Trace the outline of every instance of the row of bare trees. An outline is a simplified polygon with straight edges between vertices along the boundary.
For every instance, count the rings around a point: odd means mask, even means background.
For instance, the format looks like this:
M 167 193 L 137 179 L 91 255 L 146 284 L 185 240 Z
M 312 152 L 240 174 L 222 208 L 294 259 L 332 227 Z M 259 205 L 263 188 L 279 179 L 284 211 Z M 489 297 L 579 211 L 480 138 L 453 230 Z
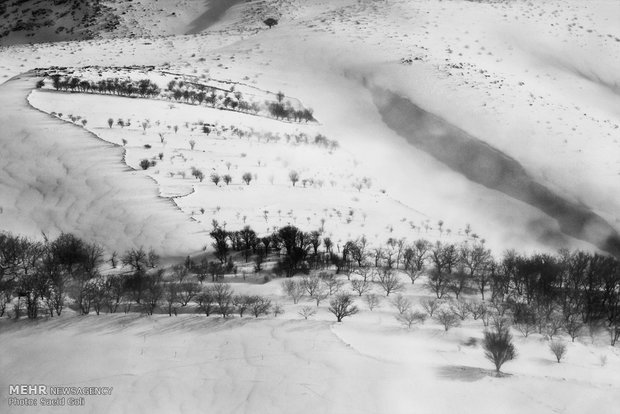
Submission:
M 138 96 L 145 98 L 148 97 L 152 98 L 160 95 L 161 91 L 158 85 L 149 79 L 143 79 L 139 80 L 112 78 L 104 79 L 97 81 L 92 81 L 74 76 L 63 76 L 59 74 L 51 74 L 52 86 L 58 91 L 85 92 L 116 95 L 129 97 Z M 38 87 L 43 86 L 38 83 Z

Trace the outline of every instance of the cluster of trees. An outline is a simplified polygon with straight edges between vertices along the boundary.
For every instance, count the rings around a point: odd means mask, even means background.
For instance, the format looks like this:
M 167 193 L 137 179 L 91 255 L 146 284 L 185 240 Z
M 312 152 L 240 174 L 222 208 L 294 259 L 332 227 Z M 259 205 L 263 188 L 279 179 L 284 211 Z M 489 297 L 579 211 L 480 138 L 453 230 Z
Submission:
M 255 114 L 264 110 L 267 114 L 276 119 L 298 122 L 311 122 L 316 121 L 311 108 L 295 108 L 290 101 L 284 101 L 285 95 L 281 92 L 276 93 L 276 101 L 265 101 L 264 106 L 257 102 L 245 99 L 241 92 L 235 91 L 233 86 L 229 91 L 196 83 L 172 80 L 168 84 L 164 95 L 176 101 L 213 107 Z M 130 97 L 136 96 L 154 98 L 162 95 L 162 91 L 157 84 L 148 79 L 137 80 L 113 78 L 91 81 L 74 76 L 63 76 L 59 74 L 54 74 L 50 76 L 52 80 L 52 86 L 58 91 L 87 92 L 106 94 L 112 94 Z M 318 136 L 316 144 L 330 147 L 334 144 L 323 136 Z M 40 80 L 35 84 L 38 89 L 44 86 L 44 81 Z
M 284 103 L 284 95 L 281 91 L 276 96 L 276 101 L 265 101 L 264 106 L 255 101 L 246 100 L 240 91 L 235 91 L 233 86 L 230 90 L 222 89 L 208 86 L 197 83 L 192 83 L 181 81 L 172 80 L 167 84 L 168 97 L 177 101 L 200 105 L 204 104 L 211 107 L 238 111 L 248 113 L 257 114 L 264 110 L 271 116 L 278 119 L 292 120 L 296 122 L 310 122 L 315 120 L 313 116 L 313 111 L 307 108 L 299 109 L 294 108 L 289 100 Z
M 573 340 L 590 329 L 608 328 L 613 346 L 620 337 L 620 263 L 616 258 L 595 253 L 561 251 L 557 254 L 540 254 L 524 255 L 508 250 L 498 259 L 480 242 L 445 243 L 417 240 L 411 243 L 403 239 L 390 239 L 382 246 L 371 246 L 364 237 L 337 244 L 318 230 L 307 232 L 290 225 L 261 236 L 249 226 L 230 232 L 215 221 L 210 233 L 215 259 L 211 261 L 204 259 L 198 265 L 189 259 L 170 274 L 159 268 L 157 255 L 142 249 L 128 251 L 119 258 L 114 253 L 110 259 L 113 271 L 102 276 L 100 269 L 104 261 L 103 251 L 99 246 L 85 242 L 69 234 L 62 234 L 56 240 L 32 241 L 22 237 L 0 233 L 0 317 L 11 306 L 16 318 L 24 313 L 32 319 L 42 312 L 60 315 L 68 296 L 82 313 L 104 309 L 114 312 L 121 305 L 130 307 L 133 302 L 150 314 L 166 299 L 183 306 L 199 296 L 204 299 L 197 305 L 204 310 L 206 299 L 220 295 L 213 286 L 203 287 L 202 283 L 210 276 L 212 283 L 221 283 L 223 275 L 235 271 L 235 260 L 252 261 L 255 272 L 263 272 L 268 262 L 269 272 L 289 278 L 298 274 L 304 275 L 301 281 L 287 280 L 283 290 L 296 302 L 305 294 L 317 303 L 335 297 L 331 308 L 355 312 L 352 295 L 363 296 L 370 309 L 378 305 L 378 297 L 371 290 L 379 288 L 398 310 L 398 319 L 407 326 L 424 321 L 422 313 L 411 309 L 410 303 L 398 294 L 404 290 L 405 280 L 413 284 L 421 277 L 435 298 L 422 301 L 421 305 L 427 316 L 435 319 L 447 330 L 469 317 L 482 320 L 485 326 L 494 326 L 496 330 L 511 325 L 525 336 L 536 331 L 552 339 L 561 332 L 568 334 Z M 222 306 L 221 300 L 210 301 L 209 312 Z M 338 274 L 345 275 L 351 286 L 346 293 L 341 289 L 345 281 Z M 236 299 L 234 309 L 242 302 L 252 304 L 254 299 Z M 122 272 L 115 271 L 120 262 Z M 316 276 L 308 276 L 313 268 Z M 225 315 L 229 307 L 222 307 Z
M 148 79 L 135 80 L 127 79 L 112 78 L 96 81 L 91 81 L 72 76 L 63 76 L 59 74 L 51 75 L 52 85 L 57 91 L 88 92 L 106 94 L 111 94 L 129 97 L 139 96 L 144 98 L 149 97 L 156 97 L 160 95 L 161 91 L 157 84 Z
M 200 84 L 181 81 L 172 80 L 167 84 L 168 97 L 176 101 L 200 105 L 204 104 L 213 107 L 217 107 L 249 113 L 257 114 L 261 109 L 260 104 L 246 100 L 241 92 L 237 91 L 233 88 L 229 91 Z
M 45 313 L 51 317 L 60 315 L 67 305 L 82 314 L 138 310 L 152 315 L 158 308 L 172 316 L 192 302 L 195 306 L 191 308 L 207 315 L 219 314 L 225 317 L 237 313 L 241 316 L 248 314 L 258 317 L 272 313 L 277 316 L 283 312 L 281 306 L 272 303 L 270 299 L 254 295 L 236 295 L 230 285 L 221 281 L 223 273 L 233 271 L 231 263 L 223 265 L 205 260 L 198 264 L 189 259 L 167 271 L 159 267 L 159 257 L 154 252 L 141 249 L 131 249 L 120 256 L 115 253 L 105 261 L 103 249 L 95 244 L 89 244 L 71 234 L 61 234 L 56 240 L 33 241 L 23 237 L 0 233 L 0 318 L 10 312 L 15 319 L 25 315 L 32 320 Z M 111 270 L 102 274 L 104 261 L 109 262 Z M 213 283 L 204 283 L 210 275 Z
M 612 345 L 620 338 L 620 263 L 616 258 L 595 253 L 560 251 L 557 255 L 543 254 L 522 255 L 512 251 L 505 252 L 501 258 L 495 258 L 482 242 L 434 243 L 422 239 L 409 243 L 404 239 L 390 239 L 382 246 L 371 246 L 364 237 L 334 246 L 333 242 L 318 231 L 304 232 L 294 226 L 286 226 L 265 237 L 260 237 L 247 225 L 243 230 L 230 232 L 218 227 L 211 234 L 216 241 L 212 244 L 223 263 L 232 251 L 243 252 L 246 261 L 253 256 L 256 269 L 260 271 L 267 255 L 273 252 L 276 257 L 274 273 L 289 277 L 298 274 L 308 274 L 311 269 L 323 270 L 329 268 L 346 275 L 351 282 L 351 290 L 360 296 L 369 293 L 376 285 L 388 296 L 404 290 L 403 275 L 413 284 L 423 276 L 427 287 L 436 297 L 423 305 L 430 317 L 435 317 L 447 330 L 466 318 L 483 319 L 487 327 L 490 322 L 497 326 L 511 324 L 525 335 L 535 331 L 551 338 L 561 332 L 566 332 L 573 340 L 587 328 L 594 329 L 602 324 L 610 330 Z M 465 300 L 463 295 L 479 295 L 479 300 Z
M 453 304 L 442 313 L 457 315 L 460 319 L 473 314 L 476 318 L 486 314 L 485 308 L 493 308 L 493 314 L 508 318 L 524 335 L 536 331 L 551 337 L 561 331 L 568 333 L 572 339 L 583 333 L 584 328 L 594 328 L 603 324 L 610 330 L 612 345 L 620 338 L 620 262 L 613 257 L 594 253 L 562 250 L 557 255 L 536 253 L 531 255 L 519 254 L 512 250 L 504 253 L 501 258 L 495 258 L 482 242 L 444 243 L 419 240 L 409 244 L 404 240 L 391 239 L 383 246 L 369 248 L 366 239 L 362 238 L 345 244 L 340 255 L 333 262 L 340 271 L 365 274 L 371 271 L 378 273 L 376 277 L 388 290 L 391 283 L 390 270 L 406 274 L 413 284 L 420 276 L 425 275 L 425 285 L 434 295 L 439 303 L 453 298 Z M 462 300 L 462 294 L 479 294 L 480 301 L 469 302 Z M 446 316 L 444 320 L 454 320 L 453 316 Z M 396 286 L 395 291 L 399 290 L 398 283 L 394 282 Z
M 315 121 L 313 114 L 313 110 L 309 108 L 297 109 L 293 107 L 290 101 L 284 102 L 278 101 L 274 102 L 266 101 L 265 105 L 270 115 L 275 118 L 289 121 L 300 122 L 304 121 L 309 122 Z

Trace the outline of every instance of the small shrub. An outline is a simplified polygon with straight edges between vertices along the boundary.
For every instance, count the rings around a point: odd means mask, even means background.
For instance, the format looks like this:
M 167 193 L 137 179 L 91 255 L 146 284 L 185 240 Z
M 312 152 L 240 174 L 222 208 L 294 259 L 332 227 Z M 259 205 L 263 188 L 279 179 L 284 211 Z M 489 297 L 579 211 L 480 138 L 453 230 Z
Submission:
M 307 320 L 310 317 L 314 316 L 316 313 L 316 309 L 312 307 L 308 306 L 304 306 L 298 313 L 299 315 L 303 317 Z
M 140 166 L 143 170 L 147 170 L 151 165 L 151 162 L 147 159 L 142 159 L 139 164 Z
M 508 329 L 499 329 L 501 330 L 487 331 L 484 333 L 483 346 L 485 357 L 495 365 L 497 375 L 499 375 L 501 367 L 505 362 L 515 359 L 517 357 L 517 353 L 513 343 L 512 342 L 512 337 Z
M 247 185 L 249 185 L 252 180 L 252 174 L 248 172 L 247 172 L 243 174 L 242 179 L 245 183 Z
M 554 341 L 556 340 L 549 342 L 549 347 L 550 351 L 554 354 L 556 358 L 558 363 L 565 357 L 567 350 L 566 344 L 560 341 Z

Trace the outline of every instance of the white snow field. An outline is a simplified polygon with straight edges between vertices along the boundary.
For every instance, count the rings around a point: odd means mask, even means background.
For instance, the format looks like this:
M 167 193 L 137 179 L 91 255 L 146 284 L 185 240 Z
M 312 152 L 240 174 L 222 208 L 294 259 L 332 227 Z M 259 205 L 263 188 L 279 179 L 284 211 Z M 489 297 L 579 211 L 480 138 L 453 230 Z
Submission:
M 468 223 L 497 256 L 510 247 L 522 252 L 549 251 L 565 248 L 620 253 L 620 24 L 620 2 L 609 0 L 525 0 L 503 1 L 426 0 L 287 0 L 217 1 L 217 11 L 201 0 L 109 2 L 122 16 L 119 29 L 92 40 L 0 47 L 0 230 L 37 238 L 69 232 L 102 245 L 108 252 L 152 246 L 168 264 L 209 247 L 213 219 L 233 230 L 249 224 L 262 234 L 289 223 L 310 231 L 322 226 L 338 245 L 365 234 L 373 245 L 394 237 L 461 242 Z M 504 377 L 496 377 L 481 348 L 482 322 L 469 320 L 447 332 L 432 320 L 408 330 L 400 326 L 388 300 L 372 312 L 356 297 L 360 312 L 338 324 L 322 303 L 316 316 L 306 321 L 296 313 L 310 301 L 294 304 L 283 295 L 279 281 L 232 283 L 236 293 L 267 295 L 287 311 L 278 317 L 224 319 L 185 312 L 177 316 L 124 314 L 79 316 L 66 309 L 62 316 L 31 321 L 0 320 L 0 412 L 17 413 L 461 413 L 617 413 L 620 406 L 620 350 L 610 346 L 606 332 L 595 332 L 568 343 L 567 359 L 557 364 L 540 334 L 523 337 L 513 330 L 519 357 L 503 366 Z M 168 101 L 53 91 L 49 84 L 37 90 L 34 69 L 55 66 L 102 75 L 131 65 L 152 65 L 157 69 L 125 68 L 122 76 L 151 79 L 167 87 L 160 71 L 256 88 L 271 94 L 280 91 L 314 109 L 317 123 L 289 123 L 263 117 Z M 85 407 L 8 407 L 8 384 L 115 387 L 111 396 L 88 396 Z M 337 150 L 258 140 L 260 133 L 300 134 L 322 134 L 340 143 Z M 456 139 L 467 139 L 498 157 L 478 160 L 487 173 L 483 179 L 471 174 L 471 161 Z M 200 130 L 200 122 L 257 131 L 243 140 L 228 132 L 206 136 Z M 417 305 L 431 293 L 418 281 L 404 293 Z M 292 186 L 287 177 L 292 169 L 322 185 Z M 214 184 L 208 178 L 212 172 L 232 175 L 232 185 Z M 132 119 L 132 127 L 108 127 L 107 119 Z M 139 161 L 160 155 L 156 166 L 142 171 Z M 373 185 L 358 192 L 352 185 L 367 176 Z M 204 183 L 191 177 L 191 166 L 205 171 Z M 513 182 L 502 166 L 524 173 Z M 279 24 L 268 30 L 262 20 L 276 16 Z M 414 112 L 420 128 L 406 129 L 410 117 Z M 240 182 L 244 171 L 254 174 L 250 186 Z M 88 120 L 85 125 L 70 120 L 69 114 Z M 562 214 L 554 214 L 549 206 L 562 206 Z
M 112 396 L 86 396 L 86 405 L 75 412 L 102 413 L 200 412 L 221 413 L 412 413 L 478 412 L 483 413 L 576 413 L 592 412 L 613 413 L 620 402 L 619 387 L 620 351 L 610 346 L 605 333 L 599 333 L 594 341 L 585 336 L 572 343 L 567 338 L 567 357 L 558 365 L 541 335 L 532 334 L 526 339 L 514 331 L 518 357 L 503 367 L 504 377 L 496 377 L 480 346 L 482 322 L 470 320 L 446 332 L 432 320 L 409 330 L 396 323 L 394 307 L 384 299 L 380 307 L 372 312 L 359 300 L 360 313 L 338 324 L 322 304 L 315 317 L 305 320 L 296 313 L 303 307 L 316 305 L 305 299 L 295 306 L 282 296 L 278 280 L 264 285 L 232 284 L 237 293 L 252 292 L 267 296 L 285 305 L 285 315 L 255 319 L 251 317 L 224 319 L 214 316 L 180 314 L 176 316 L 158 315 L 147 317 L 135 315 L 65 316 L 29 323 L 1 322 L 0 345 L 4 351 L 0 360 L 0 395 L 6 399 L 7 383 L 44 384 L 51 386 L 113 387 Z M 406 295 L 416 301 L 426 293 L 421 289 L 408 287 Z M 68 407 L 47 407 L 35 412 L 65 413 Z M 3 412 L 14 413 L 30 412 L 28 407 L 5 408 Z

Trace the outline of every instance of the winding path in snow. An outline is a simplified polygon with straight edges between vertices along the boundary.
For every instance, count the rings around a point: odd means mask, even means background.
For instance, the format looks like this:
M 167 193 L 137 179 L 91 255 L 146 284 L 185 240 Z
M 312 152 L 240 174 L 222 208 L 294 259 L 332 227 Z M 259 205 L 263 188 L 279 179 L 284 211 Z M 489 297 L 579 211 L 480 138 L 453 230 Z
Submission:
M 173 257 L 200 250 L 206 239 L 184 214 L 177 210 L 171 200 L 158 197 L 156 185 L 151 180 L 122 164 L 123 152 L 122 148 L 105 142 L 81 128 L 50 116 L 30 106 L 27 98 L 36 80 L 28 73 L 16 77 L 0 86 L 0 148 L 0 230 L 24 234 L 35 238 L 44 233 L 54 238 L 61 232 L 70 232 L 91 241 L 98 242 L 111 252 L 142 246 L 154 249 L 165 257 Z

